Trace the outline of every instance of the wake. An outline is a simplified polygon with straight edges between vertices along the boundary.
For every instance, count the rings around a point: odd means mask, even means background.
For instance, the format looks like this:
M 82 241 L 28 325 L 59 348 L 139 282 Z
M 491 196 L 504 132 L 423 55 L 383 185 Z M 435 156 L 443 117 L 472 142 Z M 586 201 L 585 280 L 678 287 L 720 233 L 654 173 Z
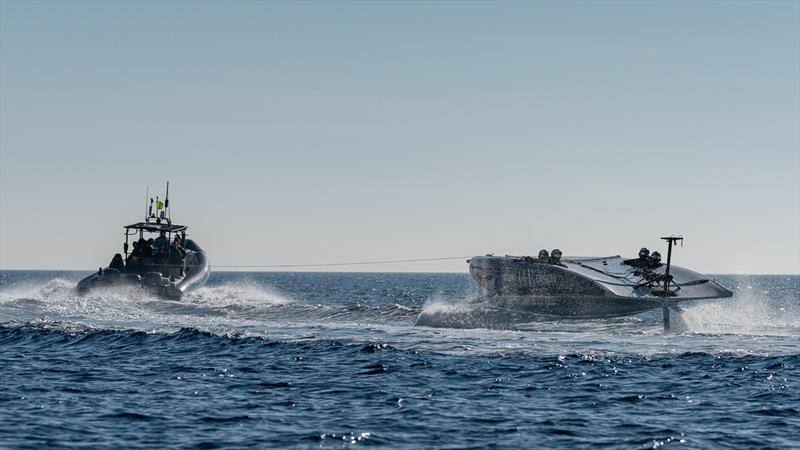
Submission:
M 0 317 L 5 316 L 13 320 L 37 319 L 75 321 L 97 324 L 145 327 L 218 326 L 224 324 L 226 318 L 235 321 L 236 310 L 252 311 L 292 303 L 292 299 L 267 288 L 248 282 L 235 282 L 209 287 L 203 287 L 179 301 L 162 299 L 136 287 L 97 289 L 80 295 L 75 288 L 75 281 L 63 278 L 56 278 L 41 282 L 21 282 L 10 286 L 4 285 L 0 291 Z
M 434 328 L 524 330 L 536 331 L 553 328 L 554 324 L 559 328 L 571 328 L 577 330 L 591 329 L 624 333 L 631 331 L 657 333 L 663 327 L 661 309 L 634 315 L 600 319 L 578 319 L 540 315 L 524 311 L 505 309 L 493 306 L 491 301 L 465 298 L 446 299 L 436 298 L 430 300 L 423 305 L 415 325 Z M 746 290 L 737 292 L 733 298 L 692 304 L 682 304 L 682 313 L 672 312 L 670 333 L 675 334 L 778 336 L 800 336 L 800 307 L 757 291 Z

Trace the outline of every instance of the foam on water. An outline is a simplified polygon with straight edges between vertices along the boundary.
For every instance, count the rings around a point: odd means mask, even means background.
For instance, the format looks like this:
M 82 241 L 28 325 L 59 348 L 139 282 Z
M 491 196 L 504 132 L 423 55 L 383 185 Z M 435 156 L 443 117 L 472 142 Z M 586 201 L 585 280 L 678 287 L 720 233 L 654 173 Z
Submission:
M 747 282 L 737 290 L 734 297 L 730 299 L 697 304 L 686 308 L 682 315 L 690 332 L 712 334 L 746 334 L 762 336 L 800 336 L 800 309 L 797 302 L 791 302 L 792 296 L 798 294 L 753 282 Z
M 135 287 L 121 287 L 96 289 L 84 294 L 78 294 L 75 280 L 64 278 L 56 278 L 45 281 L 28 281 L 10 286 L 3 286 L 0 290 L 0 304 L 10 319 L 40 318 L 46 321 L 65 321 L 69 323 L 83 323 L 93 326 L 120 327 L 153 330 L 173 331 L 185 327 L 196 327 L 224 332 L 224 328 L 247 324 L 247 320 L 240 320 L 235 317 L 237 311 L 252 311 L 290 303 L 290 299 L 271 289 L 246 280 L 227 283 L 211 287 L 204 287 L 188 296 L 182 301 L 174 301 L 160 298 Z
M 239 281 L 226 283 L 221 285 L 201 287 L 187 296 L 187 300 L 192 303 L 207 304 L 218 307 L 252 305 L 258 306 L 287 304 L 293 301 L 290 297 L 280 293 L 270 286 L 261 285 L 249 279 Z
M 746 334 L 772 336 L 800 336 L 800 298 L 795 302 L 790 301 L 793 293 L 747 281 L 732 298 L 709 301 L 698 301 L 692 304 L 682 304 L 682 313 L 672 312 L 672 333 L 735 334 Z M 454 328 L 528 328 L 528 319 L 536 319 L 535 322 L 543 324 L 552 321 L 546 318 L 495 309 L 491 307 L 491 302 L 483 302 L 468 298 L 459 298 L 447 299 L 436 296 L 422 306 L 417 324 L 423 326 Z M 615 319 L 602 319 L 606 323 L 614 323 Z M 652 314 L 662 315 L 659 309 Z M 576 324 L 581 322 L 569 321 Z
M 427 295 L 419 296 L 417 302 L 404 300 L 409 294 L 407 287 L 394 292 L 388 286 L 379 291 L 374 284 L 385 285 L 385 280 L 372 280 L 370 274 L 350 287 L 334 280 L 327 287 L 311 276 L 312 290 L 301 284 L 285 284 L 285 280 L 304 281 L 295 275 L 246 275 L 226 276 L 178 301 L 163 300 L 138 291 L 98 290 L 79 296 L 75 290 L 75 279 L 64 277 L 23 281 L 0 287 L 0 314 L 7 320 L 60 322 L 112 329 L 125 328 L 149 331 L 171 332 L 188 327 L 212 332 L 221 335 L 279 336 L 283 339 L 370 339 L 385 339 L 400 347 L 447 353 L 489 353 L 515 351 L 554 354 L 588 354 L 627 353 L 645 356 L 686 351 L 700 351 L 712 353 L 785 354 L 795 351 L 797 344 L 783 340 L 766 342 L 771 337 L 797 338 L 800 334 L 798 307 L 790 300 L 793 292 L 778 292 L 779 301 L 764 292 L 770 286 L 754 286 L 750 279 L 738 288 L 735 298 L 687 306 L 683 314 L 673 316 L 673 323 L 683 325 L 682 333 L 664 334 L 660 311 L 613 319 L 591 320 L 561 320 L 538 318 L 492 307 L 491 303 L 474 301 L 471 293 L 442 293 L 441 287 L 431 284 Z M 352 275 L 342 280 L 353 284 Z M 691 338 L 700 334 L 704 339 Z
M 61 277 L 58 277 L 42 281 L 38 280 L 21 281 L 11 285 L 7 283 L 0 286 L 0 304 L 24 299 L 41 301 L 51 298 L 55 296 L 59 296 L 66 292 L 74 292 L 75 282 Z

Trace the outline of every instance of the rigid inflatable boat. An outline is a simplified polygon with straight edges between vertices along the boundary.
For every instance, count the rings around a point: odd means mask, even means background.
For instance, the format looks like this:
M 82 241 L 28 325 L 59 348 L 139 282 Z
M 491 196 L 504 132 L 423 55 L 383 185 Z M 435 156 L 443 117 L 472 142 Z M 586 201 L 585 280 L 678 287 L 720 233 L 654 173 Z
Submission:
M 188 226 L 173 224 L 169 216 L 168 193 L 165 202 L 156 201 L 156 213 L 153 213 L 153 199 L 150 199 L 150 206 L 144 221 L 125 226 L 125 241 L 123 245 L 123 254 L 116 253 L 108 267 L 103 268 L 81 280 L 77 286 L 79 293 L 84 293 L 97 288 L 125 289 L 136 288 L 164 298 L 179 299 L 185 294 L 205 284 L 211 274 L 211 265 L 208 257 L 196 242 L 186 237 Z M 130 249 L 129 242 L 131 237 L 137 238 Z M 157 235 L 155 239 L 147 237 Z

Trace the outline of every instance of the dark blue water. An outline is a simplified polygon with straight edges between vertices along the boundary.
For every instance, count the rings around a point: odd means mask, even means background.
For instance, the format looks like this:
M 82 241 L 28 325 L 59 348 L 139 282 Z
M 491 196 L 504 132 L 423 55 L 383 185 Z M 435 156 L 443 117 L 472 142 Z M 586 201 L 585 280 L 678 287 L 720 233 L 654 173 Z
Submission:
M 689 331 L 679 334 L 663 333 L 659 313 L 596 321 L 549 321 L 500 324 L 469 309 L 474 285 L 465 274 L 215 273 L 209 285 L 180 303 L 107 291 L 77 297 L 73 288 L 81 273 L 23 272 L 0 272 L 0 448 L 233 448 L 256 447 L 335 448 L 359 445 L 390 448 L 658 448 L 797 448 L 800 441 L 800 276 L 745 276 L 717 278 L 737 292 L 733 299 L 689 306 L 682 317 Z M 465 318 L 464 325 L 493 328 L 434 328 L 413 326 L 419 316 L 436 312 Z

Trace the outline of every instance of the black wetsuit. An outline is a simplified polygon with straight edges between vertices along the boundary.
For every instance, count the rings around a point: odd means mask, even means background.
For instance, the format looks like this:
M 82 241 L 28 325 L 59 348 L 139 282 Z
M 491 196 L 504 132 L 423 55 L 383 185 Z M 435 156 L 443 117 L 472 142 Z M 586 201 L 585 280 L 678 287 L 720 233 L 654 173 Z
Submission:
M 649 257 L 644 258 L 640 257 L 639 258 L 624 260 L 624 264 L 629 265 L 638 269 L 651 269 L 659 267 L 662 265 L 660 262 Z

